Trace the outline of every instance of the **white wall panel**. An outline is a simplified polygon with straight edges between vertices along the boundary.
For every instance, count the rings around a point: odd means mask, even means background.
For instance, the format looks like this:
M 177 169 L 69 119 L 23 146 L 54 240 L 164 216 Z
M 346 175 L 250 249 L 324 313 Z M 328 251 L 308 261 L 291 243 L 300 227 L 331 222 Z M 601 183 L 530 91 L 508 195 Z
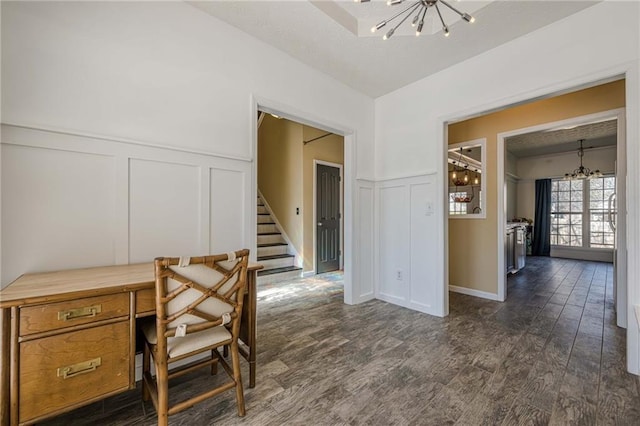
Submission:
M 374 183 L 371 181 L 358 181 L 358 218 L 355 222 L 357 227 L 359 228 L 357 233 L 358 237 L 357 246 L 359 248 L 356 254 L 357 258 L 353 264 L 357 267 L 358 280 L 360 283 L 360 291 L 359 300 L 364 300 L 373 298 L 375 294 L 374 280 L 375 280 L 373 260 L 374 258 L 374 214 L 375 210 L 374 197 Z
M 434 305 L 437 306 L 436 300 L 437 294 L 437 273 L 432 263 L 437 256 L 436 249 L 431 243 L 433 236 L 437 234 L 437 223 L 434 208 L 438 194 L 435 183 L 433 181 L 433 176 L 429 176 L 427 182 L 410 184 L 410 233 L 411 287 L 409 304 L 413 307 L 421 311 L 435 314 L 439 314 L 433 311 Z
M 250 215 L 252 206 L 245 205 L 245 178 L 245 173 L 240 171 L 217 169 L 213 168 L 210 172 L 210 253 L 221 253 L 244 248 L 248 248 L 245 235 L 247 219 Z
M 438 249 L 431 242 L 440 232 L 441 216 L 435 209 L 439 195 L 435 173 L 376 182 L 376 189 L 378 209 L 377 228 L 377 257 L 380 264 L 377 279 L 377 297 L 383 300 L 430 314 L 441 316 L 445 313 L 439 309 L 441 300 L 444 296 L 440 286 L 440 277 L 435 263 L 438 256 Z
M 379 236 L 378 240 L 379 248 L 378 254 L 380 268 L 378 280 L 378 297 L 389 302 L 405 305 L 409 294 L 409 288 L 408 283 L 410 279 L 409 262 L 409 248 L 408 193 L 405 185 L 398 185 L 378 188 L 379 218 Z M 397 277 L 399 271 L 401 278 Z
M 200 208 L 200 187 L 199 168 L 192 165 L 187 165 L 154 161 L 131 159 L 130 166 L 129 194 L 130 198 L 129 217 L 129 263 L 150 261 L 159 256 L 201 255 Z
M 114 264 L 114 240 L 115 164 L 114 157 L 50 149 L 46 149 L 2 144 L 2 283 L 7 284 L 23 273 L 55 270 L 65 268 Z

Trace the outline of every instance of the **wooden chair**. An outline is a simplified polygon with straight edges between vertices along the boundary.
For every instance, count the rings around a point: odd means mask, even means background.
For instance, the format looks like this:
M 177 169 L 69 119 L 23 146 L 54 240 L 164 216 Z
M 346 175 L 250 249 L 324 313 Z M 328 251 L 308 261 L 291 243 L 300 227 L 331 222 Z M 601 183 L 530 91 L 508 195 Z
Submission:
M 245 416 L 243 388 L 241 378 L 238 344 L 243 298 L 246 286 L 249 250 L 245 249 L 226 254 L 186 258 L 155 258 L 156 321 L 143 326 L 144 341 L 142 398 L 147 401 L 151 398 L 158 414 L 158 425 L 167 425 L 169 416 L 232 388 L 236 390 L 238 416 Z M 182 375 L 205 366 L 211 366 L 211 374 L 216 374 L 219 361 L 232 380 L 191 398 L 175 404 L 169 407 L 168 389 L 169 379 Z M 211 350 L 211 356 L 181 368 L 169 371 L 170 364 L 183 359 Z M 230 347 L 231 366 L 218 351 L 218 347 Z M 150 369 L 151 355 L 156 369 L 156 378 L 152 377 Z

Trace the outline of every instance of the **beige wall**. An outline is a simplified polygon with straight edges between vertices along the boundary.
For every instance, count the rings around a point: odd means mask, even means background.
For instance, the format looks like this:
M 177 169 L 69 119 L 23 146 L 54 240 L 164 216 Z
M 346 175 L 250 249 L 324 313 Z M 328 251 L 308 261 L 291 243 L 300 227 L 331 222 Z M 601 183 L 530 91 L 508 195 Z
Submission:
M 313 193 L 313 185 L 315 169 L 314 166 L 314 160 L 319 160 L 344 165 L 344 137 L 333 134 L 304 145 L 303 154 L 304 163 L 303 168 L 303 173 L 304 199 L 303 203 L 304 239 L 304 270 L 309 271 L 313 270 L 315 251 L 313 236 L 314 228 L 314 217 L 313 210 L 314 206 Z M 303 136 L 304 140 L 310 140 L 328 133 L 322 130 L 306 126 L 303 126 Z M 341 230 L 341 242 L 343 238 L 343 230 Z M 341 198 L 341 205 L 344 206 L 344 200 Z
M 450 125 L 448 129 L 449 135 L 449 145 L 484 137 L 487 141 L 487 170 L 486 219 L 457 219 L 449 221 L 449 284 L 496 294 L 498 273 L 497 262 L 498 231 L 497 208 L 498 193 L 496 172 L 498 159 L 497 148 L 497 134 L 508 131 L 623 107 L 625 103 L 624 92 L 624 81 L 618 81 L 568 94 L 530 103 Z
M 343 137 L 333 134 L 305 145 L 303 141 L 313 139 L 328 132 L 283 119 L 276 119 L 267 114 L 260 127 L 258 134 L 258 187 L 303 261 L 303 271 L 313 271 L 315 252 L 313 237 L 314 229 L 313 199 L 314 159 L 344 165 Z M 296 215 L 296 208 L 300 208 L 300 213 Z
M 303 244 L 302 215 L 296 215 L 296 208 L 302 209 L 303 199 L 303 170 L 302 166 L 303 150 L 302 125 L 283 119 L 277 119 L 269 115 L 266 115 L 258 131 L 258 187 L 291 241 L 297 252 L 302 253 Z

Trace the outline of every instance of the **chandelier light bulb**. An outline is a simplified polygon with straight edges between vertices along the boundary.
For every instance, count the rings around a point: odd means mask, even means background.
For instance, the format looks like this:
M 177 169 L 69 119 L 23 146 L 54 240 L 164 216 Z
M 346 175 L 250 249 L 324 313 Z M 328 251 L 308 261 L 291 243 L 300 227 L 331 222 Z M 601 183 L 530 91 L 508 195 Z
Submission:
M 466 21 L 470 23 L 474 23 L 475 22 L 475 18 L 472 16 L 466 13 L 463 13 L 462 16 L 462 18 Z
M 443 33 L 445 37 L 449 37 L 450 35 L 450 34 L 449 30 L 447 26 L 446 25 L 443 29 Z
M 387 32 L 383 37 L 383 40 L 388 40 L 394 34 L 395 30 L 393 27 L 392 29 Z
M 424 21 L 421 20 L 416 31 L 416 36 L 419 36 L 421 34 L 423 27 Z
M 384 27 L 387 23 L 386 19 L 385 21 L 380 22 L 376 25 L 371 28 L 371 32 L 374 33 L 378 30 Z
M 468 174 L 466 171 L 465 174 L 463 178 L 464 183 L 467 184 L 469 179 Z
M 452 174 L 452 179 L 455 179 L 453 180 L 457 179 L 457 173 L 455 169 L 454 170 Z
M 413 19 L 411 24 L 414 28 L 417 24 L 419 19 L 419 14 L 417 14 Z

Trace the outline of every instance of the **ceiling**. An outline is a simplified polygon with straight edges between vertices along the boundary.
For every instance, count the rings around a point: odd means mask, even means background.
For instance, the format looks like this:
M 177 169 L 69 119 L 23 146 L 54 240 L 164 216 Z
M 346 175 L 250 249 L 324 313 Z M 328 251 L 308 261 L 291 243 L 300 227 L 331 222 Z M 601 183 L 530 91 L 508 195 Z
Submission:
M 430 9 L 425 20 L 425 28 L 420 38 L 414 35 L 409 22 L 405 22 L 389 40 L 382 40 L 382 36 L 391 24 L 373 36 L 369 30 L 372 25 L 391 16 L 411 4 L 411 0 L 399 6 L 387 6 L 385 2 L 375 0 L 368 3 L 356 3 L 352 0 L 322 1 L 291 0 L 287 1 L 260 0 L 256 1 L 189 1 L 191 5 L 271 45 L 306 64 L 331 76 L 358 91 L 374 98 L 385 94 L 491 49 L 504 43 L 580 11 L 599 2 L 578 0 L 558 1 L 553 0 L 449 1 L 455 7 L 476 17 L 476 22 L 472 24 L 461 21 L 456 14 L 440 5 L 443 17 L 450 29 L 450 37 L 443 37 L 441 25 Z
M 543 155 L 574 151 L 578 151 L 579 145 L 578 140 L 584 139 L 583 145 L 585 149 L 597 148 L 616 145 L 617 141 L 617 120 L 612 120 L 602 121 L 568 128 L 533 132 L 514 136 L 506 139 L 506 150 L 519 158 L 524 157 Z

